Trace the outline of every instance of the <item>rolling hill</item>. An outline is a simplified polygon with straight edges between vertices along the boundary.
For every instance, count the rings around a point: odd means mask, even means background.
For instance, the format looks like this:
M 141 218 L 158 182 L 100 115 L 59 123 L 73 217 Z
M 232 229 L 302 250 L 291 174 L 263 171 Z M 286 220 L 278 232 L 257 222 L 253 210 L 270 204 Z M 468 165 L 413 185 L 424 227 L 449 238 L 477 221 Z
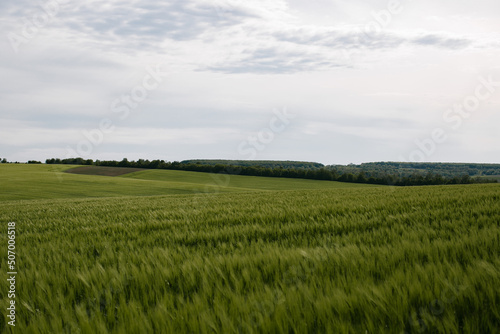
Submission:
M 372 187 L 368 185 L 363 185 L 311 180 L 270 178 L 193 172 L 166 170 L 114 169 L 110 167 L 55 165 L 0 164 L 0 187 L 4 190 L 0 194 L 0 201 L 36 199 L 67 198 L 108 197 L 133 196 L 152 196 L 163 195 L 232 192 L 242 192 L 266 190 L 329 189 L 359 187 Z M 131 171 L 117 176 L 104 176 L 99 174 L 107 173 L 112 169 L 116 172 Z M 80 169 L 80 174 L 76 174 L 73 169 Z

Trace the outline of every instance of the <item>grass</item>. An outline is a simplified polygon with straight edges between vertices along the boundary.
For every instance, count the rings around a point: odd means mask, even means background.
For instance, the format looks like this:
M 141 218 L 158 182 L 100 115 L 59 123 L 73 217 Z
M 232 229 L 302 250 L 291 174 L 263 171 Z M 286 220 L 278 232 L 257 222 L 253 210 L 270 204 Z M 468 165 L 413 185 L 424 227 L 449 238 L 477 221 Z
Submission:
M 496 333 L 500 325 L 500 184 L 398 188 L 382 187 L 262 191 L 156 196 L 125 196 L 117 198 L 74 198 L 0 202 L 0 222 L 17 222 L 18 276 L 18 323 L 12 333 Z M 179 173 L 177 180 L 154 181 L 140 178 L 161 178 L 165 176 L 140 172 L 111 179 L 139 182 L 186 182 Z M 6 224 L 2 224 L 0 244 L 6 245 Z M 2 295 L 0 308 L 6 309 L 8 300 Z M 100 176 L 92 182 L 109 182 L 108 177 Z M 7 247 L 0 247 L 0 256 L 5 260 Z M 0 280 L 6 282 L 6 269 L 2 267 Z
M 2 189 L 0 196 L 0 201 L 42 199 L 69 198 L 109 197 L 130 196 L 147 196 L 171 194 L 190 194 L 204 191 L 202 185 L 197 185 L 172 182 L 168 184 L 155 181 L 125 179 L 118 177 L 110 177 L 90 175 L 77 175 L 62 172 L 70 167 L 65 166 L 45 165 L 1 165 L 0 170 L 0 185 Z M 221 193 L 232 189 L 220 189 Z
M 137 168 L 116 167 L 94 166 L 82 166 L 80 167 L 71 168 L 65 170 L 66 173 L 70 173 L 84 175 L 90 175 L 111 176 L 119 176 L 135 172 L 144 170 L 145 169 Z
M 178 171 L 156 170 L 141 171 L 117 177 L 97 175 L 103 171 L 96 167 L 96 175 L 79 175 L 64 172 L 77 166 L 53 165 L 34 165 L 0 164 L 0 186 L 3 190 L 0 194 L 0 201 L 65 198 L 113 197 L 130 196 L 149 196 L 179 194 L 189 194 L 229 192 L 245 192 L 259 190 L 328 189 L 347 187 L 371 187 L 367 185 L 360 185 L 309 180 L 293 180 L 269 178 L 261 178 L 245 176 L 231 176 L 214 174 Z M 227 179 L 231 180 L 227 184 Z
M 380 187 L 375 185 L 346 183 L 329 181 L 328 182 L 316 180 L 296 179 L 285 178 L 263 177 L 235 175 L 217 174 L 194 172 L 163 170 L 147 170 L 128 174 L 123 176 L 124 178 L 173 182 L 191 183 L 207 185 L 207 184 L 222 188 L 226 187 L 259 190 L 297 190 L 320 189 L 360 188 L 373 187 Z

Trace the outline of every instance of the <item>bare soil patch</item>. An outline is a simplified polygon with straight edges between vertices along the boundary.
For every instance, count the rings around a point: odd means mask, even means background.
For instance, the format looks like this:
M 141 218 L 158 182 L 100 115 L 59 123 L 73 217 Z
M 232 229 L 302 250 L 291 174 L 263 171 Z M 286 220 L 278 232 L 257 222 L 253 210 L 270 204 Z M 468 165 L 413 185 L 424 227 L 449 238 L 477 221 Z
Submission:
M 78 167 L 70 169 L 65 171 L 67 173 L 87 175 L 113 176 L 119 176 L 139 171 L 147 170 L 146 169 L 138 168 L 116 167 L 92 166 L 84 166 L 82 167 Z

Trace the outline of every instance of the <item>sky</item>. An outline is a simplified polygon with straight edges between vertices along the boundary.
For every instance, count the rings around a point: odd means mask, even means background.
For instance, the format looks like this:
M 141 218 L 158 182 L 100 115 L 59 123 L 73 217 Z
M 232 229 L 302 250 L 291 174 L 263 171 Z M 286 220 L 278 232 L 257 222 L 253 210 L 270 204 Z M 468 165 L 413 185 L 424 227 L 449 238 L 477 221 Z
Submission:
M 500 2 L 496 0 L 389 0 L 171 0 L 167 1 L 137 0 L 82 1 L 58 0 L 30 1 L 4 0 L 0 5 L 0 158 L 21 161 L 76 157 L 105 160 L 138 159 L 177 161 L 188 159 L 238 159 L 315 161 L 327 164 L 343 164 L 376 161 L 481 162 L 500 163 L 500 112 Z

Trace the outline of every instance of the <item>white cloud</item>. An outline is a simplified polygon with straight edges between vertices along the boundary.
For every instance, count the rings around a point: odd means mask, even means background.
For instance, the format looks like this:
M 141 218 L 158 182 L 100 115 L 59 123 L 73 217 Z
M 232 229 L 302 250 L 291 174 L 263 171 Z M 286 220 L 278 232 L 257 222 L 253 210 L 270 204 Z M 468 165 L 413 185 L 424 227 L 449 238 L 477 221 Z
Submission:
M 38 3 L 33 1 L 3 2 L 0 6 L 0 29 L 5 37 L 0 42 L 0 74 L 3 80 L 0 84 L 0 155 L 15 156 L 17 160 L 51 157 L 68 145 L 77 145 L 83 130 L 94 128 L 103 117 L 111 117 L 118 129 L 95 154 L 101 158 L 115 150 L 119 156 L 141 152 L 151 158 L 161 150 L 156 143 L 163 143 L 179 157 L 205 157 L 224 158 L 233 155 L 240 138 L 260 130 L 272 115 L 272 109 L 286 106 L 300 115 L 293 126 L 262 154 L 261 158 L 309 159 L 327 163 L 389 159 L 407 150 L 413 139 L 441 125 L 444 110 L 473 92 L 478 76 L 495 73 L 500 53 L 500 3 L 495 0 L 483 0 L 479 2 L 433 1 L 404 2 L 404 9 L 377 33 L 366 33 L 367 24 L 375 22 L 374 14 L 387 9 L 387 1 L 300 0 L 176 0 L 165 2 L 127 0 L 99 1 L 62 2 L 55 16 L 19 45 L 19 52 L 14 54 L 7 36 L 10 32 L 21 35 L 33 17 L 44 13 Z M 162 85 L 143 102 L 130 118 L 119 122 L 110 109 L 110 103 L 140 83 L 146 66 L 165 63 L 169 71 Z M 489 137 L 476 140 L 490 153 L 497 148 L 492 143 L 500 137 L 487 128 L 493 118 L 487 111 L 481 120 L 462 130 L 469 142 L 453 142 L 457 149 L 435 158 L 463 160 L 464 153 L 479 159 L 472 149 L 475 135 L 485 131 Z M 341 141 L 348 147 L 333 146 L 338 153 L 333 155 L 328 146 L 320 142 Z M 490 107 L 499 101 L 497 92 L 487 103 Z M 494 161 L 494 155 L 484 153 L 482 161 Z M 370 141 L 377 147 L 370 151 Z

